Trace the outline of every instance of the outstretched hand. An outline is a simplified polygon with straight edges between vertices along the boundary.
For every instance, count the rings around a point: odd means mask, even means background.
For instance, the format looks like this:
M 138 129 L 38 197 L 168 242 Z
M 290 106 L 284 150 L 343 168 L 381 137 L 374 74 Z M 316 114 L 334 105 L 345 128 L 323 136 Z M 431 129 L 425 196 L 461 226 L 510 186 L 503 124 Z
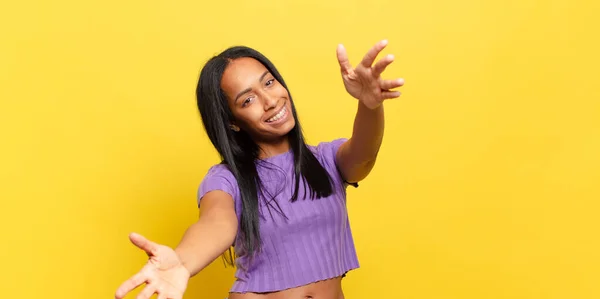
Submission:
M 387 46 L 387 41 L 384 40 L 379 42 L 368 51 L 359 65 L 353 68 L 348 59 L 346 51 L 343 45 L 339 45 L 337 49 L 337 57 L 341 68 L 341 72 L 345 88 L 349 94 L 360 101 L 368 108 L 374 109 L 380 106 L 384 100 L 389 99 L 400 97 L 400 92 L 391 90 L 404 85 L 404 80 L 399 78 L 391 80 L 385 80 L 381 78 L 381 75 L 388 65 L 392 63 L 394 59 L 394 55 L 388 55 L 378 61 L 374 65 L 375 60 L 380 52 Z
M 144 251 L 145 251 L 149 258 L 147 264 L 136 274 L 121 285 L 116 292 L 115 297 L 117 299 L 123 298 L 134 289 L 145 283 L 146 287 L 138 294 L 138 299 L 148 299 L 156 293 L 159 299 L 180 299 L 182 298 L 190 278 L 190 273 L 182 264 L 176 252 L 172 249 L 166 246 L 155 243 L 138 234 L 132 233 L 129 237 L 132 243 Z

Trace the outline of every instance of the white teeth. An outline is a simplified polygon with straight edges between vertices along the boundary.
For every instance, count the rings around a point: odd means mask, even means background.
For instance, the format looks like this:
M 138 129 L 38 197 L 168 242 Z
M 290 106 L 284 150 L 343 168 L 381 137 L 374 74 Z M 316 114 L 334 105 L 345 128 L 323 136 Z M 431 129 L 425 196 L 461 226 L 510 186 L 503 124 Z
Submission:
M 269 122 L 273 122 L 280 119 L 285 113 L 286 111 L 286 107 L 284 107 L 278 114 L 271 118 L 266 121 Z

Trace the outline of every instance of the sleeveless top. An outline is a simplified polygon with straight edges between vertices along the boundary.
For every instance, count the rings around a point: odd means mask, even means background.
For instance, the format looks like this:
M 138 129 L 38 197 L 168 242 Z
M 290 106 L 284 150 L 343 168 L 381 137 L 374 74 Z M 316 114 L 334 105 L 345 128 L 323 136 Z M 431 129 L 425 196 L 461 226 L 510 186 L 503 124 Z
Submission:
M 285 153 L 264 159 L 262 163 L 257 164 L 257 170 L 269 200 L 274 196 L 280 209 L 267 208 L 259 191 L 259 223 L 261 238 L 261 250 L 254 255 L 251 264 L 249 257 L 244 255 L 241 249 L 240 231 L 238 225 L 238 237 L 233 245 L 237 256 L 236 265 L 235 282 L 229 291 L 238 293 L 251 292 L 258 293 L 280 291 L 344 275 L 348 271 L 359 267 L 346 207 L 346 184 L 342 178 L 335 161 L 336 153 L 340 145 L 348 139 L 342 138 L 309 147 L 331 178 L 333 191 L 330 196 L 312 200 L 306 195 L 301 181 L 296 202 L 291 202 L 294 186 L 293 154 L 291 150 Z M 211 167 L 199 186 L 198 193 L 198 206 L 205 193 L 215 190 L 220 190 L 229 194 L 233 198 L 238 221 L 240 220 L 242 206 L 239 189 L 235 178 L 226 164 L 219 164 Z

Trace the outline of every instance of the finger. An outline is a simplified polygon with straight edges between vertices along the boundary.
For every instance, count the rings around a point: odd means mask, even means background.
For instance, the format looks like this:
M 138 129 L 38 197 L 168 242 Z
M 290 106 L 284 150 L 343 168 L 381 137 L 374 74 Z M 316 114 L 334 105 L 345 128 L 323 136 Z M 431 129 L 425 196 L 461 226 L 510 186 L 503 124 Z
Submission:
M 383 91 L 382 93 L 382 97 L 385 99 L 388 99 L 397 98 L 402 94 L 398 91 Z
M 342 73 L 348 73 L 352 68 L 352 67 L 348 59 L 347 53 L 344 46 L 340 43 L 337 48 L 337 58 L 341 68 Z
M 160 293 L 157 298 L 158 299 L 171 299 L 166 296 L 168 295 L 165 295 L 161 293 Z
M 377 79 L 386 68 L 389 65 L 394 61 L 394 55 L 390 54 L 388 55 L 387 55 L 376 63 L 375 64 L 372 68 L 373 76 Z
M 157 251 L 158 245 L 155 243 L 136 233 L 130 233 L 129 237 L 132 243 L 138 247 L 143 250 L 149 255 L 155 255 L 156 251 Z
M 375 60 L 377 56 L 387 45 L 387 40 L 384 40 L 379 42 L 368 51 L 361 62 L 362 66 L 369 68 L 373 63 Z
M 143 283 L 146 282 L 147 278 L 146 276 L 140 273 L 138 273 L 123 283 L 121 285 L 117 290 L 115 294 L 115 298 L 117 299 L 121 299 L 125 297 L 125 295 L 133 290 Z
M 153 285 L 147 285 L 138 295 L 136 298 L 137 299 L 148 299 L 153 296 L 153 295 L 156 291 L 156 290 Z
M 380 88 L 383 90 L 390 90 L 395 88 L 400 87 L 404 85 L 404 80 L 402 79 L 396 79 L 394 80 L 381 80 L 380 84 Z

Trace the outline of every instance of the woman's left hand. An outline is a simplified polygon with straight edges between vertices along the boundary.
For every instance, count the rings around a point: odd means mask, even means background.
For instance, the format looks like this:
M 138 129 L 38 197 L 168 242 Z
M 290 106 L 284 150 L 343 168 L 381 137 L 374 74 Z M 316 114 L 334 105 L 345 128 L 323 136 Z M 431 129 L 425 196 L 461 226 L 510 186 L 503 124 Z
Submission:
M 400 97 L 400 92 L 391 90 L 404 85 L 404 79 L 383 80 L 381 77 L 382 72 L 394 61 L 394 55 L 388 55 L 373 64 L 378 54 L 387 46 L 387 41 L 383 40 L 378 43 L 369 50 L 359 65 L 355 68 L 351 67 L 345 48 L 340 44 L 337 49 L 337 56 L 341 69 L 342 76 L 345 88 L 349 94 L 360 101 L 368 108 L 374 109 L 380 106 L 384 100 Z

